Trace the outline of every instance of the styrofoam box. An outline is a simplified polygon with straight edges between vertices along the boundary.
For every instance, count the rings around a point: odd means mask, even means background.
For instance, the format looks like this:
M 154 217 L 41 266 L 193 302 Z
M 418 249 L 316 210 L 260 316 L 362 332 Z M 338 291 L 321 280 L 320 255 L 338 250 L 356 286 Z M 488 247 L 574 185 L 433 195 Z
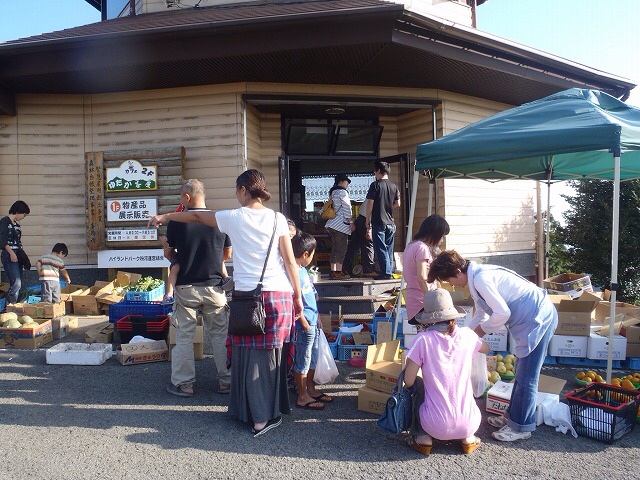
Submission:
M 609 338 L 592 333 L 588 339 L 587 354 L 587 358 L 595 360 L 604 360 L 608 359 L 608 342 Z M 613 335 L 613 341 L 612 360 L 625 360 L 626 356 L 626 349 L 627 339 L 620 335 Z
M 583 336 L 553 335 L 550 342 L 547 355 L 557 357 L 566 357 L 585 358 L 587 354 L 588 337 Z
M 80 365 L 101 365 L 112 356 L 112 344 L 95 343 L 91 344 L 83 343 L 61 343 L 46 350 L 46 364 L 53 364 Z

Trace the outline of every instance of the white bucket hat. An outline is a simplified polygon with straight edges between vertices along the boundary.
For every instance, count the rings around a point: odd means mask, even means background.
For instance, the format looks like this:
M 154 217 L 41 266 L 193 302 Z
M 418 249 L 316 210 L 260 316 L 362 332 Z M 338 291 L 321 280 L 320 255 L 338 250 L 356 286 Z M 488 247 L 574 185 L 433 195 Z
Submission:
M 466 314 L 465 310 L 454 305 L 450 294 L 446 289 L 438 288 L 425 294 L 423 300 L 423 308 L 413 319 L 409 320 L 409 324 L 416 325 L 420 324 L 428 325 L 464 317 Z

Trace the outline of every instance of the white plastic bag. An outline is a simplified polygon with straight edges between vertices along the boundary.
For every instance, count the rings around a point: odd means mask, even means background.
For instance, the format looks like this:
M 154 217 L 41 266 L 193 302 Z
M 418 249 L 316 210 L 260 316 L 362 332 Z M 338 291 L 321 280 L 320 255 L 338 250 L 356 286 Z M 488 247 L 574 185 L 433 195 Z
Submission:
M 331 383 L 338 377 L 339 373 L 328 343 L 323 330 L 319 330 L 318 334 L 319 336 L 319 340 L 318 357 L 315 372 L 314 379 L 314 383 L 322 385 Z
M 474 397 L 478 398 L 482 396 L 487 388 L 488 384 L 486 360 L 486 355 L 483 353 L 475 352 L 472 357 L 471 380 Z

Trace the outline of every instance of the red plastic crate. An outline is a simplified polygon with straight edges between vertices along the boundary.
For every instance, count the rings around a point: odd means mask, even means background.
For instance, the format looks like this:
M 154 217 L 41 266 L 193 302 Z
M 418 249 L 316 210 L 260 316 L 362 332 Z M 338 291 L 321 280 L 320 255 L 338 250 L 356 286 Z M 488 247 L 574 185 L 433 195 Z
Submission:
M 116 329 L 120 336 L 121 343 L 128 343 L 134 336 L 138 335 L 155 340 L 165 340 L 169 331 L 170 319 L 169 315 L 146 316 L 140 315 L 127 315 L 115 322 Z
M 567 399 L 570 409 L 572 424 L 578 434 L 610 444 L 624 435 L 632 431 L 635 425 L 637 413 L 640 403 L 640 392 L 627 390 L 607 384 L 597 383 L 592 383 L 582 388 L 566 394 Z

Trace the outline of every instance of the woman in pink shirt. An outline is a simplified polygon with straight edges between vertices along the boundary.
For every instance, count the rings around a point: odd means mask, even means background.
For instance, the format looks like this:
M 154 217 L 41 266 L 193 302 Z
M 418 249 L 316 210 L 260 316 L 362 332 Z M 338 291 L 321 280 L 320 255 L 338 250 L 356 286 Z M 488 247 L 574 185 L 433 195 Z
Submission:
M 417 233 L 413 236 L 413 240 L 407 245 L 403 253 L 402 261 L 403 265 L 403 274 L 406 285 L 406 306 L 408 318 L 411 319 L 419 312 L 423 305 L 423 297 L 428 291 L 436 288 L 436 284 L 427 282 L 429 266 L 439 252 L 438 246 L 450 231 L 449 225 L 443 217 L 434 214 L 426 218 L 422 223 Z
M 476 450 L 481 443 L 479 438 L 474 435 L 481 423 L 481 413 L 473 396 L 473 391 L 470 378 L 472 358 L 475 352 L 488 353 L 489 347 L 472 329 L 456 326 L 456 319 L 465 315 L 464 310 L 454 306 L 449 292 L 443 289 L 436 289 L 425 294 L 423 299 L 424 309 L 409 322 L 417 326 L 419 332 L 408 354 L 405 376 L 405 385 L 413 388 L 413 403 L 414 413 L 409 444 L 414 449 L 426 455 L 430 454 L 433 440 L 461 440 L 462 452 L 469 454 Z M 423 370 L 422 378 L 418 376 L 419 368 Z

